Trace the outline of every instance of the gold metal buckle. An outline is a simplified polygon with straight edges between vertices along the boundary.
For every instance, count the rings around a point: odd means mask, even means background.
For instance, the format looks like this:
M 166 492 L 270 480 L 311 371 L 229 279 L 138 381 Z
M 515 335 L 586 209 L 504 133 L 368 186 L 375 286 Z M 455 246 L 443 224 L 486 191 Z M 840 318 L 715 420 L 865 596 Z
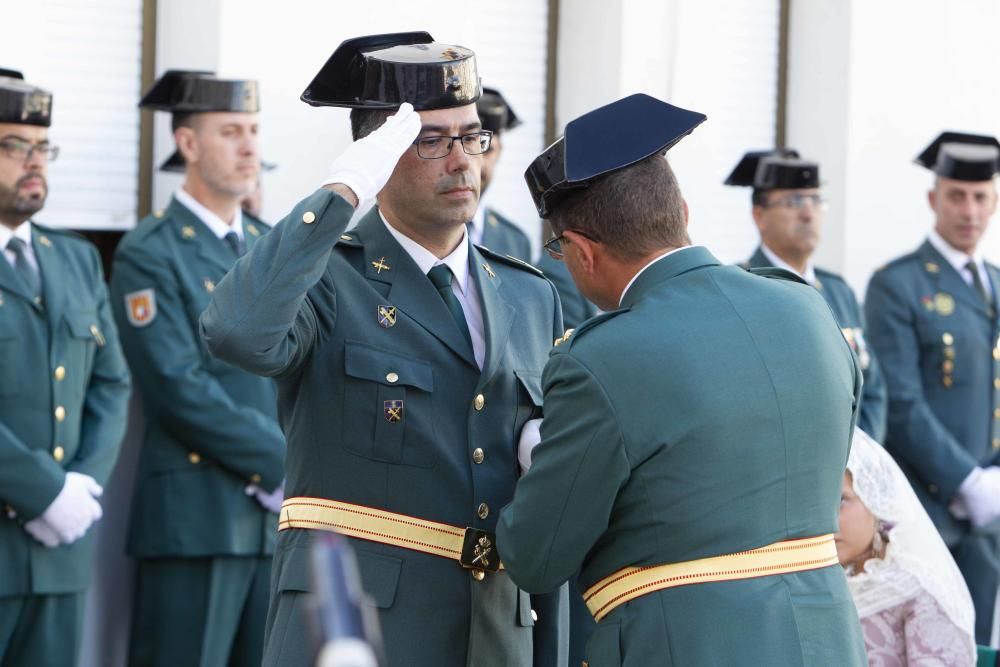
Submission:
M 483 530 L 467 527 L 465 531 L 461 555 L 459 561 L 463 568 L 483 570 L 490 572 L 498 572 L 501 564 L 500 556 L 496 548 L 496 539 L 494 534 Z

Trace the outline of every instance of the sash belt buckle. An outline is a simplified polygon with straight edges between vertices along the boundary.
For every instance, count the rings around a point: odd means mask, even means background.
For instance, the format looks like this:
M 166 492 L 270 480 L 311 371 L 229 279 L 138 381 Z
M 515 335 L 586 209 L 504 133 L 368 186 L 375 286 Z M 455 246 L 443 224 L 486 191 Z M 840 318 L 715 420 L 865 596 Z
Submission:
M 481 570 L 495 573 L 499 571 L 501 564 L 500 558 L 496 548 L 496 539 L 494 534 L 486 531 L 469 527 L 465 531 L 461 555 L 459 561 L 463 568 L 475 570 Z

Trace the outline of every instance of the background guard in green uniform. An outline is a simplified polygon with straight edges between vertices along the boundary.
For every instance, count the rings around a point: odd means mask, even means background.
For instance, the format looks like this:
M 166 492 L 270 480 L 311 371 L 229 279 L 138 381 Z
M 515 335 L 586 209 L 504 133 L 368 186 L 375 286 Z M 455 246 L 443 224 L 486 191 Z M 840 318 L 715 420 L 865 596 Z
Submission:
M 799 158 L 799 153 L 790 148 L 771 151 L 756 151 L 746 153 L 725 181 L 726 185 L 752 187 L 752 214 L 762 241 L 752 256 L 743 266 L 752 268 L 777 267 L 796 273 L 821 293 L 829 305 L 845 337 L 857 355 L 864 377 L 864 384 L 858 426 L 878 442 L 884 440 L 887 409 L 887 399 L 885 382 L 875 354 L 866 343 L 862 313 L 853 291 L 841 276 L 814 266 L 812 256 L 819 242 L 824 221 L 825 203 L 822 197 L 818 163 Z
M 112 469 L 125 429 L 129 382 L 96 249 L 74 233 L 44 227 L 28 220 L 43 208 L 48 191 L 47 163 L 58 155 L 58 148 L 48 142 L 53 96 L 25 82 L 19 72 L 0 70 L 0 509 L 0 666 L 75 665 L 79 648 L 85 590 L 90 584 L 94 543 L 93 523 L 103 514 L 97 500 Z
M 917 158 L 918 163 L 936 173 L 934 187 L 927 195 L 936 220 L 927 240 L 916 250 L 894 260 L 875 273 L 869 284 L 865 305 L 871 343 L 879 355 L 888 383 L 889 407 L 886 446 L 899 463 L 951 551 L 968 584 L 976 609 L 976 639 L 979 644 L 998 646 L 1000 615 L 996 611 L 1000 573 L 1000 354 L 997 292 L 1000 287 L 1000 269 L 985 261 L 978 244 L 997 206 L 996 174 L 1000 171 L 1000 145 L 994 137 L 945 131 Z
M 251 248 L 269 230 L 266 224 L 240 211 L 239 201 L 256 187 L 260 167 L 257 140 L 259 106 L 256 81 L 218 79 L 208 73 L 169 71 L 144 96 L 141 107 L 173 112 L 174 137 L 186 167 L 185 180 L 165 210 L 145 219 L 121 241 L 115 256 L 112 278 L 112 300 L 127 355 L 144 403 L 147 422 L 136 478 L 127 550 L 138 562 L 130 656 L 131 665 L 260 665 L 271 567 L 283 475 L 284 439 L 277 422 L 276 393 L 272 383 L 211 357 L 200 339 L 196 323 L 217 284 L 247 248 Z
M 543 646 L 534 645 L 532 599 L 503 572 L 487 572 L 470 559 L 488 555 L 496 568 L 494 529 L 498 508 L 510 500 L 519 473 L 516 446 L 529 421 L 540 418 L 540 373 L 553 339 L 562 332 L 557 294 L 533 267 L 469 243 L 466 225 L 478 203 L 482 154 L 490 145 L 473 106 L 481 91 L 473 52 L 460 46 L 436 43 L 425 32 L 355 38 L 341 44 L 302 95 L 310 104 L 350 107 L 354 143 L 336 160 L 323 187 L 296 206 L 218 286 L 201 320 L 203 337 L 216 356 L 276 380 L 283 428 L 289 437 L 286 492 L 276 553 L 264 664 L 283 667 L 312 667 L 314 659 L 304 614 L 310 602 L 310 547 L 317 529 L 343 530 L 341 523 L 300 521 L 299 510 L 349 503 L 362 522 L 375 512 L 396 515 L 395 524 L 410 527 L 416 520 L 448 525 L 437 532 L 477 536 L 474 545 L 487 550 L 458 559 L 386 542 L 381 534 L 351 532 L 363 584 L 377 607 L 389 666 L 528 667 Z M 377 197 L 377 205 L 347 232 L 352 213 Z
M 727 581 L 710 578 L 671 588 L 641 588 L 600 620 L 587 647 L 590 667 L 668 665 L 867 665 L 859 623 L 834 546 L 841 484 L 861 389 L 861 373 L 823 298 L 792 275 L 772 268 L 773 280 L 720 264 L 705 248 L 688 245 L 686 205 L 663 153 L 705 118 L 639 94 L 578 117 L 567 126 L 565 136 L 534 161 L 526 176 L 541 216 L 550 218 L 556 236 L 546 247 L 561 254 L 581 291 L 607 311 L 566 336 L 552 352 L 543 375 L 545 417 L 531 467 L 518 484 L 513 501 L 501 511 L 497 537 L 508 574 L 527 590 L 549 591 L 580 569 L 580 583 L 588 587 L 627 568 L 680 563 L 774 544 L 774 555 L 797 552 L 796 540 L 824 536 L 824 557 L 799 563 L 803 570 Z

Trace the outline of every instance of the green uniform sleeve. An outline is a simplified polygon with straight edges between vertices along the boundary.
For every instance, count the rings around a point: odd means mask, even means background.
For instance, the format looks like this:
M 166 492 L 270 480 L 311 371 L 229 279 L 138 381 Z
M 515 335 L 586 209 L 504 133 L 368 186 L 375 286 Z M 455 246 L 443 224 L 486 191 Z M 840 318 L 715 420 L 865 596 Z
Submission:
M 11 506 L 21 519 L 28 520 L 34 519 L 43 513 L 62 489 L 65 477 L 64 471 L 47 450 L 28 448 L 5 424 L 0 423 L 0 486 L 3 502 Z

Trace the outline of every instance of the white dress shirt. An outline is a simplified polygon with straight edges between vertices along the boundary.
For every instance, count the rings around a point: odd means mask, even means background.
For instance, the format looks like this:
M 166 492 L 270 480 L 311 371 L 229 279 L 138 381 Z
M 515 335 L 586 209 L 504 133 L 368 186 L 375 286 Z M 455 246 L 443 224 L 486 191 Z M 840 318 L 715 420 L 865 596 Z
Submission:
M 977 248 L 974 254 L 970 256 L 947 243 L 935 230 L 931 228 L 928 239 L 931 244 L 958 273 L 969 286 L 973 286 L 973 280 L 972 273 L 966 268 L 966 264 L 971 260 L 975 263 L 988 297 L 992 298 L 993 291 L 982 253 Z
M 14 267 L 16 262 L 16 256 L 13 251 L 8 249 L 7 245 L 12 237 L 16 237 L 20 239 L 25 243 L 24 254 L 28 263 L 37 271 L 38 267 L 32 244 L 32 230 L 30 222 L 23 222 L 14 231 L 4 225 L 0 225 L 0 248 L 11 267 Z
M 245 238 L 242 220 L 242 212 L 238 205 L 232 223 L 227 223 L 214 213 L 195 199 L 192 195 L 182 188 L 173 193 L 177 201 L 187 208 L 207 226 L 220 239 L 224 239 L 229 232 L 235 232 L 242 242 Z
M 804 274 L 801 274 L 784 261 L 761 241 L 761 249 L 766 258 L 777 268 L 789 271 L 802 278 L 812 286 L 816 286 L 816 278 L 814 265 L 811 261 L 807 263 Z
M 441 260 L 428 250 L 393 227 L 379 211 L 380 218 L 390 233 L 414 261 L 425 276 L 435 265 L 446 264 L 453 273 L 452 289 L 462 307 L 471 337 L 475 359 L 481 370 L 485 361 L 485 342 L 484 323 L 480 298 L 470 274 L 469 265 L 469 243 L 467 231 L 463 225 L 463 239 L 452 253 Z

